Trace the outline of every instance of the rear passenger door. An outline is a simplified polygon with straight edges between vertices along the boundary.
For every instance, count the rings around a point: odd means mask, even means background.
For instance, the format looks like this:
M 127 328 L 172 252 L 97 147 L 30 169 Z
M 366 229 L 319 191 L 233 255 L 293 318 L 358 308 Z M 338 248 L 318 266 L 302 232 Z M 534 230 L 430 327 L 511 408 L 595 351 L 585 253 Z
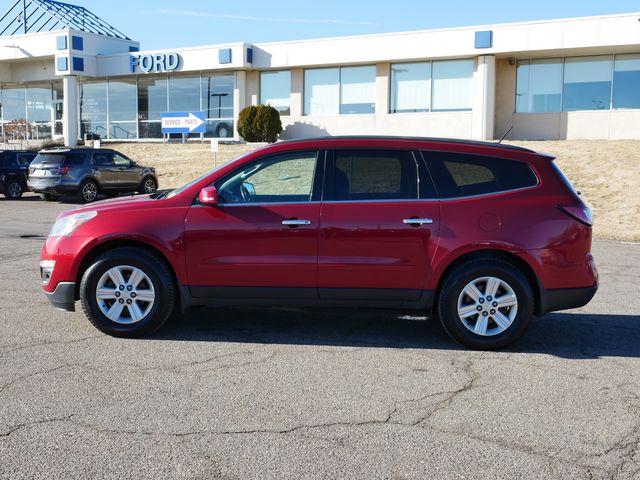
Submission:
M 426 295 L 425 284 L 430 273 L 429 263 L 436 248 L 440 222 L 439 205 L 422 159 L 409 150 L 388 150 L 347 149 L 328 151 L 324 189 L 320 220 L 319 253 L 319 294 L 322 299 L 335 300 L 366 300 L 409 301 L 418 301 Z
M 116 188 L 118 185 L 119 168 L 114 164 L 113 155 L 109 152 L 100 151 L 93 153 L 92 161 L 94 174 L 99 183 L 102 188 Z

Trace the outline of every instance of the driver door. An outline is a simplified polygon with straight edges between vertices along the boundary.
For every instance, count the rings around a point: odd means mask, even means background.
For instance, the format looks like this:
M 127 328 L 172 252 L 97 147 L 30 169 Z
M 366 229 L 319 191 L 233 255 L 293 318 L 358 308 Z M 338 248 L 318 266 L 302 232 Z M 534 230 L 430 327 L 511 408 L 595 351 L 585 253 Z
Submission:
M 188 213 L 185 226 L 186 260 L 191 293 L 195 297 L 248 298 L 286 298 L 317 299 L 318 230 L 320 205 L 321 172 L 324 162 L 319 161 L 319 151 L 305 151 L 272 155 L 241 166 L 215 183 L 220 200 L 217 207 L 195 204 Z

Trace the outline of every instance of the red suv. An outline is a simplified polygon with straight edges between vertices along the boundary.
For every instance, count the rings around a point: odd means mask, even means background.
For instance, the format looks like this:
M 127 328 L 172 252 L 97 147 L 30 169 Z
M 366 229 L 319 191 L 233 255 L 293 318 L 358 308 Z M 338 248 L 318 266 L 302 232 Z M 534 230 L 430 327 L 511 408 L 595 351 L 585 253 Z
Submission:
M 591 252 L 591 212 L 555 165 L 552 157 L 519 147 L 467 141 L 385 137 L 338 137 L 281 142 L 252 152 L 210 172 L 174 191 L 104 201 L 60 214 L 42 250 L 41 272 L 43 289 L 54 306 L 71 311 L 78 299 L 87 317 L 99 330 L 114 336 L 132 337 L 150 333 L 162 325 L 175 310 L 204 305 L 287 305 L 416 309 L 439 318 L 446 331 L 455 339 L 472 348 L 489 349 L 502 347 L 521 337 L 534 315 L 586 305 L 597 291 L 597 275 Z

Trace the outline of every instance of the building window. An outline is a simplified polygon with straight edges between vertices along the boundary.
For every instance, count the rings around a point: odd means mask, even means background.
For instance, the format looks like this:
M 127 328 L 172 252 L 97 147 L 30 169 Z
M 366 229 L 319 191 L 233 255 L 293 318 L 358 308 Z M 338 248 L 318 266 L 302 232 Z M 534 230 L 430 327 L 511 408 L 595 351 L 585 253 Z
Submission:
M 427 63 L 407 63 L 392 65 L 391 70 L 391 104 L 390 109 L 391 113 L 417 112 L 424 112 L 429 111 L 430 107 L 431 81 L 431 65 L 428 61 Z
M 109 138 L 122 139 L 137 139 L 137 94 L 136 79 L 123 79 L 109 80 L 108 89 L 109 136 Z
M 359 66 L 357 67 L 327 68 L 305 70 L 304 80 L 305 90 L 304 115 L 328 115 L 374 113 L 375 109 L 375 66 Z
M 589 57 L 567 58 L 565 61 L 563 100 L 563 110 L 599 110 L 610 109 L 611 99 L 612 56 L 593 56 Z
M 629 54 L 627 55 L 616 55 L 614 67 L 613 109 L 640 109 L 640 54 Z
M 285 71 L 269 71 L 260 73 L 260 103 L 270 105 L 278 110 L 281 115 L 290 115 L 291 74 L 289 70 Z
M 80 99 L 81 119 L 81 136 L 90 133 L 96 134 L 103 138 L 108 138 L 107 111 L 107 81 L 95 81 L 93 82 L 87 82 L 82 84 Z
M 225 138 L 233 136 L 234 113 L 233 108 L 234 74 L 219 74 L 217 75 L 204 75 L 202 78 L 202 108 L 205 112 L 206 122 L 206 128 L 205 137 L 210 138 Z
M 320 69 L 309 69 L 304 71 L 304 115 L 337 115 L 339 112 L 339 98 L 340 94 L 339 87 L 339 68 L 324 68 Z
M 366 114 L 375 112 L 375 83 L 376 75 L 375 66 L 359 66 L 357 67 L 342 67 L 340 70 L 340 114 Z
M 161 138 L 161 114 L 168 111 L 168 80 L 166 76 L 162 77 L 156 77 L 145 75 L 141 75 L 138 79 L 138 126 L 139 138 Z
M 472 106 L 473 90 L 473 82 L 474 60 L 470 59 L 463 60 L 437 61 L 432 62 L 432 111 L 460 111 L 471 110 Z
M 562 59 L 546 59 L 544 60 L 526 60 L 518 62 L 517 69 L 516 112 L 557 112 L 561 110 L 562 92 Z

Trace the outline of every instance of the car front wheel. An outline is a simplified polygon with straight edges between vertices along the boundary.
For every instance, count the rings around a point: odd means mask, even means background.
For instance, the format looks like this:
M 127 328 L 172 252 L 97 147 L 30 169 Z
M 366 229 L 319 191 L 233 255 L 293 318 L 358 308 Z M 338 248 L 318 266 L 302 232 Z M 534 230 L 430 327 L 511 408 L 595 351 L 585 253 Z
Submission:
M 176 301 L 176 289 L 173 275 L 164 262 L 154 255 L 142 249 L 125 247 L 108 251 L 99 256 L 83 275 L 80 286 L 80 298 L 83 311 L 94 326 L 106 334 L 119 337 L 138 337 L 152 332 L 164 324 L 173 312 Z
M 139 191 L 140 193 L 149 194 L 155 193 L 157 189 L 157 184 L 155 180 L 151 177 L 146 177 L 141 184 Z
M 522 273 L 510 264 L 496 259 L 479 259 L 470 261 L 456 268 L 447 277 L 442 286 L 438 301 L 438 310 L 441 322 L 444 328 L 451 337 L 468 347 L 483 350 L 490 350 L 504 347 L 514 342 L 523 335 L 533 316 L 534 298 L 531 286 Z

